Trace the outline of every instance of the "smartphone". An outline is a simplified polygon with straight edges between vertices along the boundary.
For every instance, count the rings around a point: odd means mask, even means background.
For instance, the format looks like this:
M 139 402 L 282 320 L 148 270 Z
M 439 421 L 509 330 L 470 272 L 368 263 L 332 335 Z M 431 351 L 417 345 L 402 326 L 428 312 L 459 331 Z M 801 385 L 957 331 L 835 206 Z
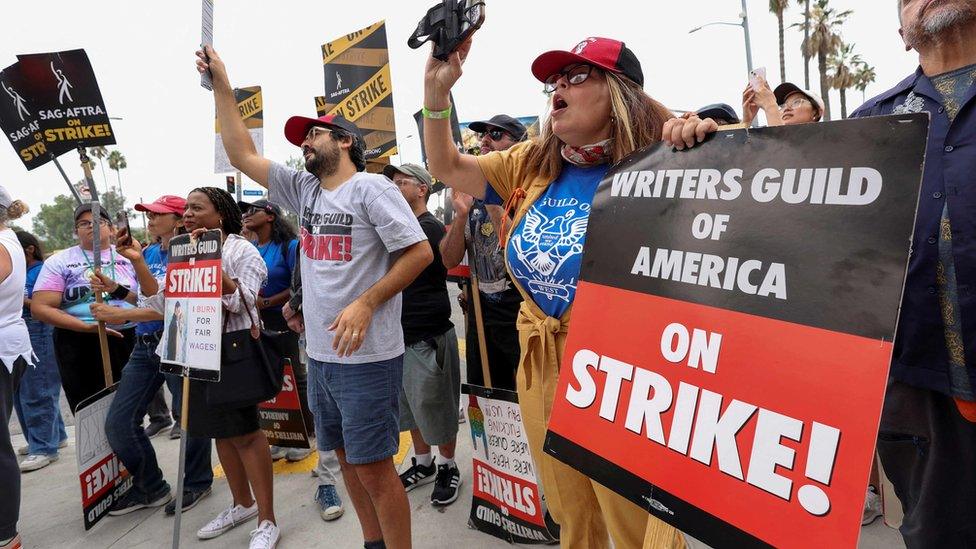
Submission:
M 766 78 L 766 71 L 765 67 L 760 67 L 753 70 L 749 72 L 749 80 L 750 84 L 754 91 L 758 91 L 762 83 Z
M 116 246 L 126 246 L 130 244 L 132 240 L 128 216 L 125 212 L 118 212 L 116 216 Z

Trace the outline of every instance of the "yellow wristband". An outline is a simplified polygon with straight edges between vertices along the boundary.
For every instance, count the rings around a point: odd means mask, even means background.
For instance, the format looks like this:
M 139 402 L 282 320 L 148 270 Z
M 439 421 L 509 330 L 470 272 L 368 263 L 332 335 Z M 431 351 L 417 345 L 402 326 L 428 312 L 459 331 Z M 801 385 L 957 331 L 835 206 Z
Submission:
M 423 117 L 431 119 L 449 119 L 452 111 L 452 106 L 449 106 L 447 109 L 439 111 L 430 111 L 427 107 L 423 107 L 422 110 Z

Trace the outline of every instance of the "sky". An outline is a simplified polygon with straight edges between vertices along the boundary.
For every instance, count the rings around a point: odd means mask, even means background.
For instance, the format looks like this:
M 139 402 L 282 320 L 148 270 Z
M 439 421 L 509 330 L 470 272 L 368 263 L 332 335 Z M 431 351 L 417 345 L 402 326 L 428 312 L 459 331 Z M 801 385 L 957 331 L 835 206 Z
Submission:
M 201 3 L 194 1 L 149 2 L 126 0 L 94 0 L 83 3 L 52 0 L 41 3 L 4 2 L 4 32 L 0 34 L 0 68 L 16 62 L 15 55 L 84 48 L 91 60 L 108 112 L 118 143 L 129 167 L 120 173 L 128 206 L 166 194 L 184 195 L 198 185 L 224 186 L 224 174 L 214 175 L 213 94 L 200 87 L 193 56 L 200 40 Z M 485 119 L 500 112 L 516 116 L 545 115 L 547 97 L 528 69 L 537 54 L 552 49 L 569 49 L 588 36 L 606 36 L 624 41 L 642 62 L 646 92 L 674 110 L 689 110 L 714 102 L 726 102 L 741 112 L 741 93 L 748 80 L 742 27 L 716 25 L 689 35 L 689 29 L 712 22 L 739 22 L 741 0 L 549 1 L 487 0 L 485 24 L 477 34 L 454 94 L 460 121 Z M 392 162 L 420 162 L 420 141 L 412 115 L 422 106 L 423 69 L 430 49 L 411 50 L 405 42 L 434 0 L 360 0 L 346 3 L 302 0 L 215 0 L 214 42 L 235 87 L 262 85 L 265 115 L 264 154 L 282 163 L 299 152 L 284 139 L 282 128 L 289 115 L 314 115 L 314 96 L 323 94 L 322 44 L 381 20 L 386 20 L 400 156 Z M 841 34 L 877 71 L 877 82 L 867 88 L 868 99 L 892 86 L 917 68 L 916 52 L 906 52 L 898 34 L 896 1 L 830 0 L 835 8 L 854 10 Z M 0 144 L 0 183 L 34 210 L 20 225 L 30 228 L 30 217 L 58 194 L 67 194 L 66 185 L 51 162 L 28 173 L 9 144 Z M 766 0 L 747 0 L 754 67 L 766 67 L 771 86 L 779 83 L 777 24 Z M 786 28 L 786 77 L 803 87 L 802 30 Z M 67 153 L 59 159 L 73 181 L 83 177 L 76 153 Z M 802 21 L 802 8 L 795 1 L 786 14 L 786 25 Z M 861 104 L 861 92 L 848 91 L 848 111 Z M 819 90 L 815 59 L 811 63 L 811 88 Z M 840 115 L 837 91 L 831 94 L 832 109 Z M 104 166 L 110 186 L 116 186 L 116 174 Z M 96 185 L 105 190 L 101 172 L 95 169 Z M 260 188 L 247 181 L 244 188 Z

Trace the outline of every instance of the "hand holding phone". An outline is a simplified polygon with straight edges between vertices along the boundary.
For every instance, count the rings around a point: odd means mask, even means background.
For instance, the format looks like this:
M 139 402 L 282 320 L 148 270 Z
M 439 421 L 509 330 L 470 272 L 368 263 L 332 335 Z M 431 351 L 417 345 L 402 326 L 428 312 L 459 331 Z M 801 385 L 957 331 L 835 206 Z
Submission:
M 116 247 L 122 247 L 129 246 L 132 241 L 131 231 L 127 214 L 124 212 L 118 212 L 116 219 Z
M 765 67 L 760 67 L 753 70 L 749 72 L 749 81 L 751 86 L 753 90 L 758 92 L 763 83 L 766 79 L 766 71 Z

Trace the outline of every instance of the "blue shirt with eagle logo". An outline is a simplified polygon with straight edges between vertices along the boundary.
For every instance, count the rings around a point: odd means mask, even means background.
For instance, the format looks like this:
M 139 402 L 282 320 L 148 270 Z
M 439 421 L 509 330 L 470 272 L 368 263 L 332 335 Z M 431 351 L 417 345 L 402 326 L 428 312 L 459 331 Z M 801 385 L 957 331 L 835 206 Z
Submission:
M 586 168 L 564 163 L 560 176 L 551 183 L 543 195 L 530 207 L 512 233 L 506 251 L 509 267 L 516 280 L 527 292 L 544 313 L 551 317 L 560 318 L 573 302 L 579 277 L 587 224 L 595 191 L 609 168 L 606 164 Z

